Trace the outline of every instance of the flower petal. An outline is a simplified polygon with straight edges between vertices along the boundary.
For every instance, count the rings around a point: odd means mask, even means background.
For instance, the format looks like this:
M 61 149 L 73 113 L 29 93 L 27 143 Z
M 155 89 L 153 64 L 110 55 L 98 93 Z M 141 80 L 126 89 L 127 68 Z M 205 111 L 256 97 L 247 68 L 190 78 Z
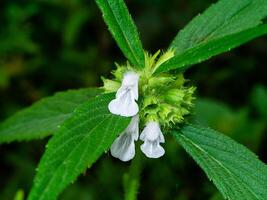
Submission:
M 117 90 L 116 94 L 116 98 L 120 98 L 126 94 L 129 90 L 129 88 L 122 86 Z
M 123 77 L 122 85 L 127 86 L 129 86 L 138 85 L 139 77 L 140 76 L 136 73 L 131 71 L 130 72 L 126 72 Z
M 164 155 L 165 151 L 163 148 L 163 147 L 160 146 L 159 141 L 152 141 L 154 142 L 149 141 L 145 141 L 141 146 L 141 149 L 142 151 L 147 157 L 152 158 L 158 158 Z
M 136 116 L 133 116 L 131 121 L 125 132 L 131 134 L 134 140 L 137 141 L 139 136 L 139 115 L 134 115 Z
M 139 98 L 138 93 L 138 84 L 135 84 L 132 88 L 132 90 L 131 91 L 133 96 L 135 100 L 138 100 L 138 96 Z
M 164 155 L 165 151 L 161 145 L 159 144 L 165 142 L 164 137 L 161 131 L 160 126 L 158 122 L 148 122 L 145 127 L 140 136 L 140 139 L 145 142 L 141 145 L 141 149 L 142 151 L 147 157 L 152 158 L 158 158 Z
M 136 115 L 139 111 L 139 109 L 138 104 L 134 101 L 138 100 L 138 84 L 139 76 L 137 73 L 133 72 L 128 72 L 124 74 L 123 80 L 121 86 L 117 91 L 116 95 L 116 99 L 112 100 L 109 104 L 108 107 L 111 113 L 127 117 L 131 117 Z
M 154 141 L 158 139 L 159 138 L 160 138 L 160 142 L 164 142 L 164 138 L 160 128 L 159 123 L 155 122 L 148 122 L 146 125 L 146 126 L 142 132 L 140 136 L 140 139 L 143 141 L 147 140 Z M 162 139 L 163 137 L 163 141 Z
M 130 90 L 133 98 L 136 100 L 138 100 L 138 87 L 139 75 L 137 73 L 133 72 L 127 72 L 126 74 L 125 72 L 123 79 L 122 84 L 121 86 L 122 90 Z M 119 93 L 119 90 L 118 91 Z
M 133 98 L 130 92 L 128 91 L 118 98 L 115 99 L 110 102 L 108 106 L 110 112 L 117 115 L 128 117 L 134 116 L 138 113 L 139 109 L 138 105 Z
M 131 135 L 127 134 L 123 134 L 117 138 L 113 143 L 110 150 L 112 156 L 117 158 L 121 160 L 122 161 L 126 162 L 132 159 L 135 155 L 135 146 L 134 141 Z

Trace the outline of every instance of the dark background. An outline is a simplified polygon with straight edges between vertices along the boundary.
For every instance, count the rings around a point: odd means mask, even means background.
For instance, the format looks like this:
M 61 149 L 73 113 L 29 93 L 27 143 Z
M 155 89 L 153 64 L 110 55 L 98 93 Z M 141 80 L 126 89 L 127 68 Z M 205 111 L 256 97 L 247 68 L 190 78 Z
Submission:
M 111 37 L 94 2 L 89 0 L 1 0 L 0 6 L 0 119 L 3 120 L 18 110 L 29 105 L 43 97 L 51 95 L 57 91 L 84 87 L 101 86 L 100 76 L 110 77 L 110 72 L 114 67 L 113 61 L 121 62 L 125 61 L 122 54 Z M 251 149 L 266 163 L 267 159 L 266 149 L 267 139 L 267 105 L 267 91 L 265 87 L 267 83 L 266 73 L 267 53 L 267 37 L 261 37 L 232 51 L 218 56 L 191 69 L 185 74 L 197 87 L 198 98 L 194 112 L 197 119 L 202 123 L 210 126 L 230 136 Z M 204 173 L 171 137 L 167 137 L 165 156 L 161 159 L 152 160 L 146 159 L 144 163 L 138 199 L 164 200 L 168 199 L 185 200 L 221 200 L 216 189 L 207 179 Z M 139 30 L 145 49 L 153 53 L 160 49 L 166 49 L 178 30 L 182 28 L 197 14 L 204 11 L 214 0 L 128 0 L 127 4 Z M 0 145 L 0 200 L 12 200 L 16 192 L 20 189 L 29 192 L 38 162 L 44 150 L 44 146 L 48 139 L 36 141 Z M 114 159 L 107 153 L 89 170 L 79 178 L 77 182 L 66 189 L 59 199 L 65 200 L 114 199 L 123 199 L 122 177 L 129 167 L 130 163 L 123 163 Z

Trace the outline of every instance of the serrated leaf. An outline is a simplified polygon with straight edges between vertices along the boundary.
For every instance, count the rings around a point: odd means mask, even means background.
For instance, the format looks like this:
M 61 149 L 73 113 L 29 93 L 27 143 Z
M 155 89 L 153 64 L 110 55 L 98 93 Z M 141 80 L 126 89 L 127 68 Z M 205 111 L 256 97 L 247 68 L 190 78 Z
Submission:
M 267 15 L 267 4 L 266 0 L 221 0 L 211 6 L 202 14 L 196 17 L 182 30 L 177 35 L 169 48 L 175 51 L 175 57 L 163 64 L 158 68 L 157 73 L 174 69 L 178 69 L 178 72 L 183 71 L 191 65 L 199 63 L 221 53 L 225 52 L 261 35 L 266 34 L 266 26 L 257 27 Z M 227 43 L 224 46 L 223 43 Z
M 145 63 L 144 53 L 140 39 L 138 34 L 137 29 L 125 4 L 123 0 L 95 0 L 101 10 L 103 14 L 104 21 L 105 21 L 112 35 L 125 56 L 134 66 L 139 68 L 143 68 Z
M 237 143 L 228 137 L 208 128 L 204 128 L 197 125 L 187 125 L 182 127 L 180 131 L 174 131 L 173 134 L 177 140 L 201 167 L 207 175 L 214 183 L 226 199 L 233 200 L 267 200 L 267 166 L 258 159 L 257 156 L 245 147 Z
M 36 176 L 34 181 L 34 185 L 27 200 L 55 200 L 61 191 L 72 182 L 76 179 L 78 175 L 85 171 L 87 167 L 89 168 L 104 152 L 108 150 L 115 138 L 126 128 L 130 121 L 130 118 L 121 117 L 111 114 L 108 109 L 108 103 L 114 98 L 115 94 L 104 94 L 106 95 L 101 95 L 80 106 L 70 118 L 64 122 L 60 129 L 49 142 L 45 153 L 40 162 Z
M 101 90 L 94 88 L 85 88 L 87 89 L 72 90 L 56 93 L 54 96 L 45 98 L 41 100 L 29 107 L 25 109 L 20 111 L 6 120 L 0 124 L 0 143 L 4 143 L 9 142 L 35 139 L 39 139 L 47 136 L 53 133 L 58 130 L 58 126 L 65 120 L 70 117 L 75 108 L 87 101 L 91 98 L 101 93 Z
M 266 0 L 219 0 L 217 3 L 211 6 L 202 14 L 197 16 L 181 31 L 178 34 L 170 46 L 170 48 L 176 50 L 176 54 L 180 54 L 191 48 L 192 48 L 204 42 L 210 41 L 210 40 L 223 37 L 232 34 L 240 32 L 255 27 L 260 24 L 262 19 L 264 19 L 267 15 L 267 4 Z
M 158 68 L 155 73 L 158 73 L 175 69 L 177 73 L 183 71 L 188 68 L 192 65 L 199 63 L 221 53 L 229 51 L 234 48 L 240 46 L 240 45 L 260 36 L 267 34 L 267 25 L 261 25 L 261 26 L 254 28 L 249 29 L 244 31 L 229 35 L 216 39 L 201 43 L 201 44 L 182 53 L 175 56 L 164 63 L 160 66 Z

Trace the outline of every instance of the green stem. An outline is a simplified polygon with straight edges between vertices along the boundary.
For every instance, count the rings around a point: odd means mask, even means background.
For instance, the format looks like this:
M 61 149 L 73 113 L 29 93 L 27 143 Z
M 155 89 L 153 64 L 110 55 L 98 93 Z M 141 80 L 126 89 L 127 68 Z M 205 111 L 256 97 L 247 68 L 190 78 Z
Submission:
M 140 184 L 140 176 L 142 168 L 142 159 L 140 153 L 141 152 L 137 152 L 135 157 L 132 162 L 130 167 L 128 173 L 124 174 L 123 179 L 124 193 L 124 199 L 127 200 L 137 200 L 138 191 Z

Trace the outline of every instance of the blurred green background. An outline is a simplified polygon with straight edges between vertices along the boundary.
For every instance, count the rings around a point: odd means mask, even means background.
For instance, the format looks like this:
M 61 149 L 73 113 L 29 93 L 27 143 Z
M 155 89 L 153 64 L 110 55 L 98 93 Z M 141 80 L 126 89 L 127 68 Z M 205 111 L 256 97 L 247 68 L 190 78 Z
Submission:
M 51 95 L 56 91 L 84 87 L 101 86 L 100 76 L 110 77 L 110 72 L 114 67 L 114 61 L 121 62 L 125 61 L 122 54 L 111 37 L 102 19 L 101 15 L 93 0 L 0 0 L 0 119 L 2 120 L 43 97 Z M 212 59 L 189 70 L 186 74 L 198 88 L 198 99 L 195 106 L 194 115 L 199 122 L 212 127 L 228 135 L 257 153 L 262 161 L 267 162 L 267 80 L 266 76 L 267 52 L 267 36 L 255 40 L 235 50 Z M 165 156 L 161 159 L 151 160 L 140 157 L 143 161 L 140 188 L 138 195 L 138 199 L 164 200 L 168 199 L 183 200 L 222 200 L 216 189 L 201 170 L 171 137 L 167 137 Z M 159 49 L 166 49 L 178 30 L 188 23 L 192 17 L 206 9 L 214 0 L 128 0 L 127 4 L 138 27 L 145 48 L 152 53 Z M 27 194 L 29 192 L 38 162 L 48 139 L 36 141 L 0 145 L 0 200 L 12 200 L 20 188 Z M 89 170 L 79 177 L 78 181 L 66 189 L 60 197 L 60 200 L 123 199 L 123 186 L 122 181 L 131 163 L 123 163 L 113 158 L 107 153 Z

